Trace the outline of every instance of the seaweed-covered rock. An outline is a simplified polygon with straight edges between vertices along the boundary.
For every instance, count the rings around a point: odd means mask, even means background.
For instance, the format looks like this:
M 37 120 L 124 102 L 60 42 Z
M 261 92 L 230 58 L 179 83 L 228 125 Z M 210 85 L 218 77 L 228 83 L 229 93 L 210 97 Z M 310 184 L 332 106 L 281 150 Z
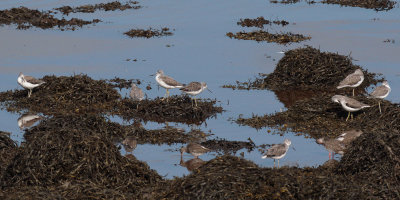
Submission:
M 122 191 L 129 191 L 133 193 L 139 191 L 144 188 L 161 180 L 161 177 L 146 164 L 133 158 L 126 158 L 121 155 L 118 148 L 113 143 L 111 135 L 121 135 L 123 130 L 118 128 L 117 124 L 107 123 L 103 118 L 96 116 L 73 115 L 69 117 L 58 117 L 42 121 L 39 125 L 27 131 L 25 135 L 26 139 L 26 143 L 10 163 L 1 180 L 1 187 L 6 188 L 24 186 L 59 186 L 71 183 L 75 181 L 89 183 L 103 187 L 112 188 Z
M 302 41 L 311 39 L 311 37 L 302 35 L 301 34 L 285 33 L 278 33 L 274 34 L 261 30 L 257 31 L 249 32 L 238 32 L 234 34 L 234 33 L 230 32 L 226 33 L 227 36 L 231 38 L 239 39 L 244 40 L 254 40 L 259 42 L 261 41 L 274 42 L 280 44 L 286 44 L 296 42 L 300 42 Z
M 86 21 L 81 19 L 73 18 L 69 20 L 64 19 L 58 19 L 53 16 L 50 12 L 43 12 L 36 10 L 29 9 L 25 7 L 21 7 L 19 8 L 12 8 L 8 10 L 0 10 L 0 25 L 4 25 L 17 24 L 19 29 L 26 29 L 32 26 L 38 27 L 44 29 L 52 28 L 56 26 L 65 28 L 73 30 L 77 27 L 81 27 L 84 25 L 101 22 L 97 19 L 90 21 Z
M 119 102 L 118 107 L 114 114 L 116 114 L 126 119 L 137 119 L 145 121 L 168 122 L 180 122 L 188 124 L 200 124 L 210 117 L 215 117 L 217 113 L 223 112 L 222 107 L 214 106 L 217 100 L 198 100 L 198 107 L 194 106 L 190 97 L 186 95 L 187 96 L 172 96 L 167 99 L 157 98 L 151 100 L 147 99 L 140 101 L 134 101 L 130 99 L 123 99 Z
M 75 75 L 70 77 L 62 76 L 58 77 L 54 76 L 46 76 L 41 79 L 46 82 L 46 83 L 34 89 L 31 97 L 27 99 L 27 94 L 28 90 L 20 90 L 1 92 L 0 95 L 0 101 L 4 103 L 8 110 L 19 111 L 23 109 L 27 109 L 33 112 L 43 113 L 46 115 L 59 115 L 75 113 L 78 114 L 91 112 L 92 113 L 104 112 L 114 108 L 115 101 L 121 97 L 119 93 L 109 84 L 108 84 L 103 80 L 94 80 L 86 75 Z
M 355 140 L 347 150 L 337 168 L 337 173 L 348 174 L 360 174 L 358 175 L 375 174 L 380 176 L 374 180 L 382 183 L 389 182 L 400 182 L 400 129 L 394 129 L 389 132 L 372 132 L 364 133 L 359 139 Z
M 176 199 L 321 199 L 360 199 L 383 198 L 398 198 L 399 183 L 382 184 L 372 181 L 380 174 L 371 174 L 369 177 L 353 175 L 345 175 L 334 173 L 335 167 L 331 168 L 327 167 L 309 168 L 283 167 L 279 169 L 261 168 L 253 163 L 237 157 L 229 156 L 222 156 L 209 161 L 185 177 L 173 180 L 170 186 L 158 194 L 157 198 Z
M 344 110 L 340 104 L 332 102 L 330 95 L 321 95 L 321 97 L 314 97 L 310 99 L 300 100 L 283 112 L 279 112 L 262 116 L 253 116 L 250 118 L 237 118 L 236 123 L 243 125 L 247 125 L 255 128 L 259 128 L 267 126 L 272 127 L 277 127 L 284 131 L 290 129 L 291 131 L 303 133 L 317 139 L 318 138 L 327 136 L 336 137 L 349 128 L 362 130 L 364 132 L 390 132 L 400 130 L 400 105 L 391 103 L 390 101 L 385 100 L 381 101 L 382 115 L 379 111 L 378 106 L 378 100 L 374 99 L 370 99 L 363 96 L 354 97 L 358 100 L 372 106 L 353 113 L 355 119 L 345 122 L 348 112 Z
M 387 0 L 325 0 L 321 2 L 323 3 L 330 4 L 338 4 L 342 6 L 360 7 L 362 8 L 373 9 L 377 11 L 387 11 L 392 9 L 396 3 L 395 1 Z
M 88 13 L 92 13 L 96 11 L 97 10 L 112 11 L 116 10 L 120 10 L 122 11 L 128 9 L 138 9 L 142 7 L 138 5 L 135 5 L 139 3 L 136 1 L 130 1 L 124 4 L 121 3 L 117 1 L 112 2 L 96 4 L 94 5 L 85 5 L 77 7 L 63 6 L 64 7 L 55 8 L 55 10 L 59 10 L 61 12 L 65 15 L 67 15 L 72 12 L 75 13 L 79 12 Z
M 132 29 L 127 32 L 123 33 L 126 35 L 127 35 L 132 38 L 137 37 L 142 37 L 149 38 L 153 37 L 170 36 L 174 34 L 168 30 L 170 29 L 165 27 L 160 30 L 158 30 L 150 28 L 146 30 L 142 29 Z
M 0 131 L 0 178 L 1 176 L 7 167 L 10 162 L 13 158 L 17 152 L 17 148 L 18 149 L 16 144 L 10 137 L 10 133 Z
M 377 76 L 373 73 L 370 73 L 358 66 L 353 64 L 351 58 L 348 56 L 340 55 L 336 53 L 322 52 L 319 50 L 308 46 L 303 48 L 299 48 L 285 52 L 284 56 L 278 63 L 273 73 L 267 74 L 261 74 L 254 80 L 247 82 L 237 82 L 237 86 L 232 85 L 224 86 L 225 87 L 241 89 L 268 89 L 276 91 L 285 90 L 319 90 L 330 91 L 335 90 L 339 83 L 341 81 L 348 75 L 352 73 L 357 69 L 361 69 L 363 71 L 365 79 L 361 85 L 355 90 L 358 92 L 365 92 L 365 88 L 372 84 L 376 84 L 377 80 L 373 79 Z M 342 91 L 352 90 L 352 88 L 343 88 Z

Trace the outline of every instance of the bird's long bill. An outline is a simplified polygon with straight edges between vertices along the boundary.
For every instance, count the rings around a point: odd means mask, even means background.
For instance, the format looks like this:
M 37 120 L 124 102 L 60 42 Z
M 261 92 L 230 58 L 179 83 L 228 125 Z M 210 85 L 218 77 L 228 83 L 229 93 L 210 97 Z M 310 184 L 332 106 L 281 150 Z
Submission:
M 157 74 L 150 74 L 152 75 L 148 75 L 151 76 L 155 76 Z
M 214 93 L 209 89 L 207 87 L 207 90 L 212 93 Z
M 297 150 L 292 146 L 292 148 L 295 152 Z

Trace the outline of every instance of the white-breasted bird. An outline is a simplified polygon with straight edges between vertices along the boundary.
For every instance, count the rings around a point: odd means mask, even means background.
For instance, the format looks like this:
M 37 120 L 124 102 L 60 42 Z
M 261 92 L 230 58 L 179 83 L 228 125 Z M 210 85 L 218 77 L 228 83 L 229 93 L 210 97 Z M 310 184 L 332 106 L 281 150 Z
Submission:
M 37 79 L 31 76 L 27 76 L 23 74 L 21 71 L 18 77 L 17 81 L 23 88 L 28 89 L 29 89 L 28 96 L 29 97 L 30 97 L 32 93 L 32 89 L 41 85 L 45 83 L 44 81 L 40 80 Z
M 346 87 L 352 87 L 353 89 L 353 96 L 355 96 L 354 92 L 354 88 L 359 86 L 363 82 L 364 78 L 363 72 L 359 69 L 358 69 L 353 73 L 348 75 L 345 79 L 341 81 L 337 87 L 337 89 L 343 88 Z

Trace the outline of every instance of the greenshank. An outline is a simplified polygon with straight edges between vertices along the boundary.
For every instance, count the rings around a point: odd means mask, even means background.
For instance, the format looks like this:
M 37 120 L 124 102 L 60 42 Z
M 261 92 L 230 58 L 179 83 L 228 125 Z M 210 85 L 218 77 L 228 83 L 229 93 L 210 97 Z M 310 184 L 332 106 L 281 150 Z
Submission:
M 28 95 L 28 99 L 30 97 L 32 93 L 32 89 L 41 85 L 45 83 L 44 81 L 40 80 L 37 79 L 31 76 L 25 76 L 21 71 L 18 77 L 17 81 L 23 88 L 28 89 L 29 89 Z
M 181 155 L 182 156 L 184 152 L 191 154 L 197 158 L 201 155 L 210 151 L 211 150 L 199 144 L 195 143 L 190 143 L 185 147 L 183 147 L 180 149 Z
M 389 94 L 391 90 L 391 89 L 387 81 L 383 81 L 381 86 L 376 87 L 374 91 L 372 92 L 371 93 L 369 98 L 375 98 L 382 99 L 386 98 Z M 379 109 L 380 113 L 382 113 L 381 111 L 380 100 L 378 101 Z
M 287 139 L 285 139 L 284 142 L 285 143 L 277 144 L 272 145 L 262 157 L 263 159 L 268 158 L 273 158 L 274 160 L 274 169 L 275 167 L 275 159 L 278 159 L 278 169 L 279 167 L 279 159 L 283 158 L 286 154 L 288 150 L 290 145 L 291 145 L 291 140 Z
M 363 72 L 359 69 L 358 69 L 353 73 L 348 75 L 344 80 L 339 83 L 339 86 L 337 86 L 337 90 L 338 89 L 346 87 L 353 87 L 353 96 L 355 96 L 354 92 L 354 88 L 357 87 L 363 82 L 364 78 Z
M 178 82 L 172 78 L 168 76 L 164 75 L 164 74 L 163 70 L 158 70 L 156 74 L 155 73 L 156 77 L 155 78 L 158 84 L 164 88 L 166 89 L 166 93 L 164 97 L 164 98 L 169 96 L 169 89 L 180 88 L 181 88 L 185 85 Z
M 181 90 L 186 93 L 192 96 L 194 96 L 194 99 L 196 107 L 197 107 L 197 101 L 195 97 L 196 95 L 200 93 L 205 89 L 209 90 L 211 92 L 207 87 L 207 84 L 204 82 L 190 82 L 190 83 L 180 89 Z M 193 103 L 192 101 L 192 105 L 193 107 Z
M 329 152 L 329 159 L 334 159 L 334 153 L 337 153 L 343 155 L 345 150 L 351 142 L 361 135 L 363 132 L 359 130 L 350 130 L 343 133 L 339 136 L 336 138 L 319 138 L 317 141 L 318 144 L 323 144 L 325 147 Z
M 346 117 L 346 121 L 349 119 L 350 115 L 350 113 L 353 119 L 353 114 L 352 116 L 351 112 L 355 112 L 360 110 L 364 108 L 370 107 L 369 105 L 362 103 L 354 99 L 341 95 L 335 95 L 331 98 L 333 102 L 340 103 L 343 108 L 344 109 L 349 112 L 347 119 Z

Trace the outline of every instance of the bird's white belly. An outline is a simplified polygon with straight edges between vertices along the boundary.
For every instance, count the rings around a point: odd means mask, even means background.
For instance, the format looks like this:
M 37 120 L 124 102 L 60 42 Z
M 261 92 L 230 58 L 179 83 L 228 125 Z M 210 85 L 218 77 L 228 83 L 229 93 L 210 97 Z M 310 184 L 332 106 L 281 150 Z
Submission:
M 23 81 L 21 85 L 25 88 L 30 89 L 32 89 L 40 85 L 41 84 L 33 84 L 26 81 Z
M 359 110 L 362 108 L 355 108 L 349 107 L 346 105 L 344 105 L 346 104 L 341 102 L 342 107 L 347 111 L 352 112 L 354 112 Z
M 161 86 L 164 88 L 168 89 L 172 89 L 177 88 L 175 86 L 171 86 L 166 84 L 160 77 L 161 76 L 156 76 L 156 80 L 159 84 Z
M 196 95 L 202 92 L 204 90 L 200 90 L 196 91 L 190 91 L 186 92 L 187 94 L 195 96 Z
M 274 156 L 271 158 L 275 159 L 279 159 L 285 156 L 286 155 L 286 151 L 285 153 L 279 156 Z

